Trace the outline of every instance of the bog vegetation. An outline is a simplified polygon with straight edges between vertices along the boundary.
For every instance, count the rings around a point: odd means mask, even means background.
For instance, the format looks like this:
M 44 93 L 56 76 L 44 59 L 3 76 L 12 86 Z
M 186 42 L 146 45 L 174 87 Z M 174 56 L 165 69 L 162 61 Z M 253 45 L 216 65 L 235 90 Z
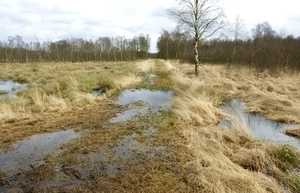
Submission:
M 15 97 L 1 100 L 0 109 L 1 114 L 0 143 L 2 148 L 9 148 L 14 142 L 35 134 L 72 128 L 85 133 L 82 137 L 63 145 L 63 151 L 57 156 L 50 156 L 45 164 L 33 167 L 32 171 L 22 173 L 14 178 L 14 183 L 8 181 L 4 176 L 9 175 L 2 171 L 1 183 L 10 187 L 23 187 L 24 192 L 57 191 L 71 192 L 77 190 L 90 192 L 96 189 L 106 191 L 114 187 L 119 191 L 165 191 L 169 190 L 203 192 L 283 192 L 283 188 L 295 192 L 299 192 L 299 174 L 296 172 L 299 166 L 299 153 L 289 145 L 275 145 L 265 141 L 254 139 L 242 122 L 236 120 L 235 129 L 219 128 L 217 124 L 220 118 L 230 118 L 231 116 L 222 112 L 219 107 L 227 100 L 238 98 L 247 102 L 249 112 L 262 113 L 270 119 L 285 122 L 299 124 L 300 94 L 298 72 L 282 72 L 275 76 L 266 71 L 257 75 L 255 70 L 243 67 L 233 67 L 229 70 L 225 65 L 204 65 L 198 78 L 194 76 L 193 68 L 190 64 L 157 60 L 148 60 L 136 62 L 32 63 L 28 64 L 12 63 L 1 64 L 1 77 L 10 78 L 17 77 L 29 83 L 29 89 L 21 92 Z M 170 89 L 175 91 L 171 110 L 145 117 L 141 116 L 136 121 L 102 125 L 123 108 L 108 103 L 124 88 Z M 130 160 L 117 158 L 106 160 L 104 164 L 123 164 L 127 165 L 118 169 L 120 175 L 112 176 L 104 168 L 97 173 L 97 165 L 87 169 L 76 169 L 80 163 L 84 166 L 91 161 L 88 155 L 94 155 L 102 145 L 110 150 L 107 155 L 114 156 L 113 149 L 124 136 L 136 136 L 139 143 L 155 148 L 167 145 L 167 152 L 162 152 L 153 157 L 145 158 L 137 148 L 134 154 L 135 158 Z M 67 186 L 62 183 L 51 184 L 51 180 L 57 174 L 70 177 L 65 179 L 70 180 Z M 158 74 L 151 86 L 145 79 L 144 73 Z M 158 130 L 151 138 L 145 129 L 150 125 L 155 126 Z M 90 92 L 104 87 L 105 95 L 95 96 Z M 94 171 L 85 177 L 81 174 L 84 172 Z M 19 180 L 25 176 L 32 181 Z M 58 172 L 57 165 L 64 165 Z M 80 184 L 74 183 L 75 178 Z M 78 154 L 83 156 L 78 159 Z
M 198 77 L 194 77 L 194 67 L 187 62 L 194 62 L 194 39 L 178 27 L 172 32 L 163 29 L 157 43 L 157 57 L 165 60 L 138 60 L 149 58 L 150 39 L 149 35 L 141 35 L 132 39 L 103 37 L 96 40 L 69 39 L 52 42 L 24 42 L 20 36 L 9 37 L 7 41 L 0 42 L 0 79 L 28 83 L 28 89 L 19 92 L 17 96 L 0 100 L 0 149 L 10 150 L 14 142 L 39 133 L 46 133 L 73 128 L 83 133 L 81 137 L 63 145 L 61 153 L 56 156 L 45 156 L 45 163 L 38 166 L 32 165 L 32 171 L 24 171 L 8 179 L 4 178 L 8 174 L 0 170 L 0 185 L 14 191 L 13 187 L 20 187 L 25 192 L 92 192 L 96 190 L 107 191 L 149 192 L 153 191 L 208 192 L 300 192 L 300 179 L 299 172 L 300 156 L 296 149 L 286 144 L 276 145 L 264 140 L 259 140 L 252 136 L 243 122 L 220 110 L 220 106 L 226 101 L 236 98 L 246 101 L 249 112 L 262 114 L 269 119 L 287 123 L 300 124 L 300 73 L 300 38 L 295 38 L 291 35 L 275 32 L 267 22 L 253 28 L 251 38 L 225 37 L 201 41 L 198 49 L 200 62 L 202 66 Z M 129 106 L 123 107 L 109 103 L 125 88 L 140 88 L 154 90 L 174 90 L 172 109 L 147 116 L 140 116 L 135 120 L 122 123 L 106 123 L 109 119 Z M 114 147 L 122 144 L 122 138 L 137 137 L 135 143 L 145 147 L 155 149 L 156 154 L 147 157 L 136 148 L 129 159 L 114 157 Z M 93 164 L 91 155 L 97 155 L 103 145 L 111 159 L 97 161 L 102 168 Z M 218 123 L 221 118 L 231 120 L 236 124 L 234 129 L 219 127 Z M 289 129 L 285 132 L 294 136 L 300 136 L 299 130 Z M 115 163 L 118 175 L 112 175 L 106 167 L 112 167 Z M 104 94 L 99 97 L 90 93 L 101 90 Z M 153 80 L 147 80 L 147 74 L 158 76 Z M 56 176 L 63 176 L 64 182 L 55 179 Z M 154 127 L 157 132 L 147 130 L 148 126 Z M 165 150 L 158 153 L 159 148 L 164 146 Z M 135 103 L 137 107 L 142 103 Z M 88 166 L 88 170 L 82 171 Z

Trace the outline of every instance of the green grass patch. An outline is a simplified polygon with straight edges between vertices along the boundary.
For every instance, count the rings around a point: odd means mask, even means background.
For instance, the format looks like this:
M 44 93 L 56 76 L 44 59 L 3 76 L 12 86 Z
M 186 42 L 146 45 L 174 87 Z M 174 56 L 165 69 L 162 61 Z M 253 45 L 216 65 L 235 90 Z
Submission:
M 295 191 L 293 192 L 300 192 L 300 174 L 295 172 L 291 172 L 292 173 L 288 173 L 286 176 L 286 180 L 285 180 L 287 185 Z
M 283 145 L 282 145 L 275 147 L 269 152 L 272 158 L 273 156 L 274 160 L 274 161 L 278 168 L 279 168 L 283 171 L 291 171 L 297 168 L 299 168 L 300 164 L 300 154 L 297 152 L 298 151 L 289 145 L 285 144 Z
M 151 124 L 152 124 L 156 127 L 161 130 L 168 130 L 175 125 L 175 121 L 176 121 L 174 113 L 170 110 L 163 110 L 158 113 L 151 116 Z
M 162 72 L 158 73 L 151 73 L 147 75 L 146 74 L 144 80 L 139 86 L 138 84 L 138 88 L 140 88 L 152 90 L 171 90 L 173 85 L 169 76 L 170 76 L 170 73 L 168 72 Z

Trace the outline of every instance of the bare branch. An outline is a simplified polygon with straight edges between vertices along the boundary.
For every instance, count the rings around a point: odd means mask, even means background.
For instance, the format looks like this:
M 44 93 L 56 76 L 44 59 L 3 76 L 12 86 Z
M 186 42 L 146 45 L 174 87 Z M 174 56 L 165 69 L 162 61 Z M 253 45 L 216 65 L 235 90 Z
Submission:
M 195 74 L 198 75 L 198 68 L 199 64 L 198 57 L 199 59 L 198 52 L 198 48 L 200 41 L 211 36 L 224 26 L 225 22 L 220 21 L 224 16 L 223 9 L 219 5 L 219 0 L 176 0 L 177 4 L 177 7 L 170 9 L 169 12 L 170 16 L 174 19 L 180 24 L 188 29 L 190 33 L 194 33 L 195 45 L 194 43 L 195 63 Z

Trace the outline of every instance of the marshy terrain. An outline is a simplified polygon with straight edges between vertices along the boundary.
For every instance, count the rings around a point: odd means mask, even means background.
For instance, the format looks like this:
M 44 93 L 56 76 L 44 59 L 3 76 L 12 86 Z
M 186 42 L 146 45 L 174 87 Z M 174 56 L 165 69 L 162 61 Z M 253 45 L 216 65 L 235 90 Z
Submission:
M 286 71 L 271 74 L 267 71 L 259 73 L 245 67 L 228 67 L 221 65 L 205 65 L 200 69 L 199 77 L 195 77 L 192 65 L 160 60 L 146 60 L 134 62 L 37 63 L 27 64 L 1 64 L 0 83 L 0 192 L 296 192 L 300 191 L 299 155 L 300 117 L 300 84 L 299 73 Z M 1 87 L 6 82 L 11 82 L 13 88 Z M 291 137 L 286 140 L 280 140 L 286 137 Z

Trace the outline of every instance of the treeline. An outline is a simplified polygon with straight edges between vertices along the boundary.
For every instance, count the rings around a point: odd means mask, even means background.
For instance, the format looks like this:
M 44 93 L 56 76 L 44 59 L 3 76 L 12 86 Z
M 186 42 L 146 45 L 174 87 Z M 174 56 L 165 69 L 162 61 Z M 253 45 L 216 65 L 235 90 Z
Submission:
M 291 35 L 280 34 L 273 30 L 267 22 L 258 25 L 251 30 L 252 38 L 217 38 L 201 42 L 201 46 L 199 50 L 199 61 L 203 63 L 208 63 L 234 65 L 246 65 L 261 71 L 265 69 L 273 70 L 286 69 L 300 70 L 300 37 L 295 38 Z M 170 32 L 163 29 L 157 43 L 158 57 L 164 59 L 178 59 L 187 62 L 194 63 L 194 53 L 193 48 L 194 40 L 188 34 L 183 32 L 178 27 Z
M 85 40 L 81 38 L 74 38 L 56 41 L 54 42 L 50 41 L 38 42 L 40 41 L 30 42 L 24 42 L 21 36 L 17 36 L 13 37 L 8 37 L 7 41 L 0 41 L 0 62 L 19 62 L 23 63 L 32 62 L 44 62 L 54 61 L 58 62 L 63 61 L 73 62 L 96 61 L 128 61 L 140 59 L 147 59 L 150 47 L 150 39 L 149 35 L 140 35 L 128 40 L 124 37 L 117 37 L 113 38 L 109 37 L 100 37 L 95 40 Z

